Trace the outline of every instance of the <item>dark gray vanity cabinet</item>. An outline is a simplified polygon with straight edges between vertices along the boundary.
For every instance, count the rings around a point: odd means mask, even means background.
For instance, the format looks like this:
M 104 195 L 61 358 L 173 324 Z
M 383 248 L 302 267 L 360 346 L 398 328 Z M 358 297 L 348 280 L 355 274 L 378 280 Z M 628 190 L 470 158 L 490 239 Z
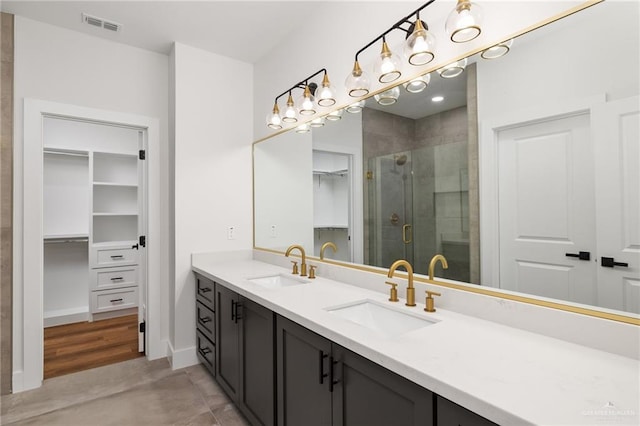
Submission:
M 440 396 L 436 396 L 437 416 L 437 426 L 496 426 L 496 424 Z
M 216 354 L 215 341 L 215 285 L 213 281 L 196 274 L 196 343 L 197 355 L 201 362 L 214 376 L 215 374 L 215 358 Z
M 277 352 L 278 425 L 330 425 L 431 426 L 434 420 L 433 393 L 287 319 L 277 316 L 276 324 L 277 342 Z
M 252 424 L 272 426 L 275 421 L 274 395 L 275 391 L 274 362 L 274 316 L 272 311 L 245 298 L 219 284 L 216 284 L 216 378 L 218 382 Z

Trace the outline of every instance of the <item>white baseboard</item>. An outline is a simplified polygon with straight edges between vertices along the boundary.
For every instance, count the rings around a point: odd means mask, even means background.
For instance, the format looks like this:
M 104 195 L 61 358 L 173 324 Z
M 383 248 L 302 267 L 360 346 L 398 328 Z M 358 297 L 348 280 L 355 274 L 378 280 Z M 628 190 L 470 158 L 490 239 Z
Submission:
M 198 364 L 199 362 L 197 355 L 195 346 L 189 348 L 177 350 L 174 349 L 170 342 L 167 342 L 167 357 L 172 367 L 172 370 L 183 368 Z
M 25 384 L 25 378 L 24 371 L 20 370 L 21 371 L 14 371 L 12 374 L 12 388 L 11 393 L 17 393 L 26 391 L 38 388 L 42 385 L 42 381 L 37 382 L 29 384 Z
M 80 322 L 84 322 L 89 321 L 90 314 L 89 316 L 88 308 L 82 308 L 78 309 L 72 309 L 44 312 L 43 319 L 43 325 L 45 328 L 55 326 Z

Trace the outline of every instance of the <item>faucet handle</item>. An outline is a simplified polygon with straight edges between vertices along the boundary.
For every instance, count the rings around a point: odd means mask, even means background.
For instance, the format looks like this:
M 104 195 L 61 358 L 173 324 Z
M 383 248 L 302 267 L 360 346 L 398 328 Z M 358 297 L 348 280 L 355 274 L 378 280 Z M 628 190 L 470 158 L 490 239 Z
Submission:
M 315 273 L 316 265 L 309 265 L 309 269 L 308 278 L 311 279 L 315 279 L 316 277 Z
M 390 292 L 390 296 L 388 300 L 392 302 L 396 302 L 399 301 L 398 297 L 397 288 L 397 284 L 389 281 L 386 281 L 385 284 L 387 284 L 391 286 Z
M 292 270 L 292 274 L 298 275 L 298 266 L 297 261 L 291 261 L 291 262 L 293 265 Z
M 426 292 L 427 296 L 425 304 L 426 304 L 425 308 L 423 309 L 427 312 L 435 312 L 436 310 L 434 304 L 434 300 L 433 296 L 441 296 L 441 294 L 439 293 L 427 290 Z

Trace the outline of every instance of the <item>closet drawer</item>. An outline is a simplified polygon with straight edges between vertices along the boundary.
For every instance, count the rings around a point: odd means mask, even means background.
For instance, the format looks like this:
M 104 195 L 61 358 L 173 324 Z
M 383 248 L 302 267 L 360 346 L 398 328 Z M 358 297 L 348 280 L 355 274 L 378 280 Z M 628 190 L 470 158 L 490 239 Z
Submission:
M 215 341 L 215 319 L 214 312 L 199 301 L 196 301 L 196 323 L 198 331 L 202 332 L 207 338 L 213 342 Z
M 91 308 L 92 313 L 96 313 L 105 312 L 123 309 L 133 308 L 138 306 L 138 287 L 121 288 L 120 289 L 95 291 L 91 292 Z
M 211 374 L 215 376 L 215 345 L 198 330 L 196 330 L 197 350 L 197 356 L 201 361 L 204 366 L 209 370 Z
M 138 264 L 139 251 L 128 246 L 120 246 L 116 247 L 92 247 L 92 268 L 109 267 L 113 266 Z
M 92 280 L 91 281 L 92 290 L 99 290 L 135 286 L 138 284 L 138 266 L 134 266 L 93 269 L 91 271 Z

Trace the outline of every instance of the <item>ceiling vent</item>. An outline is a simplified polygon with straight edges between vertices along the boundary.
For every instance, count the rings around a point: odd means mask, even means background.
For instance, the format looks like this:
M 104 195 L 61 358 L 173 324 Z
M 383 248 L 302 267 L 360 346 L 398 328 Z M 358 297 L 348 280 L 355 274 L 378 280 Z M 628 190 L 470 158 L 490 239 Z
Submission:
M 105 20 L 105 19 L 94 16 L 84 13 L 82 13 L 82 22 L 95 27 L 103 28 L 110 31 L 117 32 L 121 30 L 122 26 L 121 24 Z

